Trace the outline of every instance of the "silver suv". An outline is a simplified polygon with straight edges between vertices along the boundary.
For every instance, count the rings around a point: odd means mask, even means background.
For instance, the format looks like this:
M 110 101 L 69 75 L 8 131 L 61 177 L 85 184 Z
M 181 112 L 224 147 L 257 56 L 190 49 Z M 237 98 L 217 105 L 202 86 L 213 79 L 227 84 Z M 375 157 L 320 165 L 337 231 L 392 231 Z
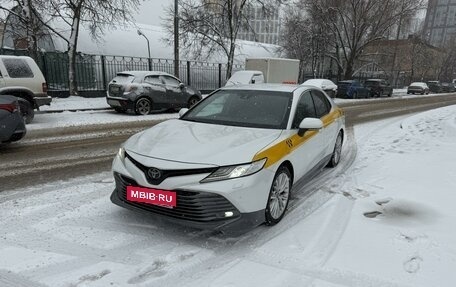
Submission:
M 47 95 L 47 85 L 44 77 L 38 66 L 32 58 L 24 56 L 10 56 L 0 55 L 0 95 L 11 95 L 19 98 L 20 111 L 26 123 L 30 123 L 34 117 L 34 109 L 38 109 L 41 105 L 50 105 L 52 98 Z

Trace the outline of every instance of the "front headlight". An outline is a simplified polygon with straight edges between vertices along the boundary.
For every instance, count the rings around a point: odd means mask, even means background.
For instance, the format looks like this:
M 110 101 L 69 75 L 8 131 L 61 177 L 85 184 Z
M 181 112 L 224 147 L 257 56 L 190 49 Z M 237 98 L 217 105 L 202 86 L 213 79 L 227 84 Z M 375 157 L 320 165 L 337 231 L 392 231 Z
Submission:
M 264 166 L 268 158 L 265 158 L 260 160 L 246 164 L 230 166 L 219 167 L 218 169 L 199 182 L 203 183 L 223 180 L 237 178 L 247 176 L 255 173 L 261 170 Z
M 117 154 L 119 158 L 123 161 L 124 161 L 125 155 L 125 150 L 122 146 L 120 149 L 119 147 L 119 150 Z

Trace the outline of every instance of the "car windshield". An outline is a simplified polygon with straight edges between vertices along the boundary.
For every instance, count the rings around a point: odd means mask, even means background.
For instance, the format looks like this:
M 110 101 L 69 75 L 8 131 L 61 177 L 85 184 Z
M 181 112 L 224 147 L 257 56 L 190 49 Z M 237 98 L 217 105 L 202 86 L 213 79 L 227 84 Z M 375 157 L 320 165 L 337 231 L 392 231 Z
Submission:
M 206 123 L 257 128 L 278 129 L 285 129 L 287 124 L 291 106 L 292 98 L 292 92 L 286 92 L 266 91 L 256 90 L 220 90 L 205 99 L 191 110 L 186 113 L 181 119 L 183 120 Z

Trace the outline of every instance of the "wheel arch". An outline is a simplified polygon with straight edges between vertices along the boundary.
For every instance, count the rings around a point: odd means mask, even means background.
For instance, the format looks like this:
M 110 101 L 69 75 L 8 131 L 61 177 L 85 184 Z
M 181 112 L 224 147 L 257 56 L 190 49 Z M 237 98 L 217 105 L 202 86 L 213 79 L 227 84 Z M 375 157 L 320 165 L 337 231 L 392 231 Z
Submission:
M 294 169 L 292 163 L 288 160 L 286 160 L 280 164 L 277 169 L 278 171 L 282 166 L 287 167 L 290 172 L 292 179 L 291 177 L 291 182 L 294 183 Z
M 34 94 L 30 90 L 24 89 L 5 89 L 0 92 L 0 95 L 10 95 L 14 96 L 18 98 L 21 98 L 28 101 L 32 106 L 33 108 L 37 108 L 36 107 L 34 99 Z

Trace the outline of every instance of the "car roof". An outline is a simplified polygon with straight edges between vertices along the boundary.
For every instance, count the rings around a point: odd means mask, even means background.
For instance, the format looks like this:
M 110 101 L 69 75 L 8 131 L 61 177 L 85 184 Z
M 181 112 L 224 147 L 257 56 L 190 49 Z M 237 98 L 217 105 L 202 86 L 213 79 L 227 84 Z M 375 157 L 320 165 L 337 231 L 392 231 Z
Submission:
M 307 85 L 304 86 L 302 85 L 280 84 L 260 83 L 262 84 L 253 84 L 237 85 L 220 88 L 223 90 L 250 90 L 267 91 L 288 92 L 293 92 L 299 88 L 305 87 L 310 88 L 315 88 L 315 86 Z
M 365 81 L 383 81 L 383 79 L 368 79 Z
M 157 71 L 124 71 L 116 73 L 119 74 L 123 74 L 135 76 L 143 76 L 141 77 L 148 76 L 157 76 L 164 75 L 174 77 L 174 76 L 165 72 Z

